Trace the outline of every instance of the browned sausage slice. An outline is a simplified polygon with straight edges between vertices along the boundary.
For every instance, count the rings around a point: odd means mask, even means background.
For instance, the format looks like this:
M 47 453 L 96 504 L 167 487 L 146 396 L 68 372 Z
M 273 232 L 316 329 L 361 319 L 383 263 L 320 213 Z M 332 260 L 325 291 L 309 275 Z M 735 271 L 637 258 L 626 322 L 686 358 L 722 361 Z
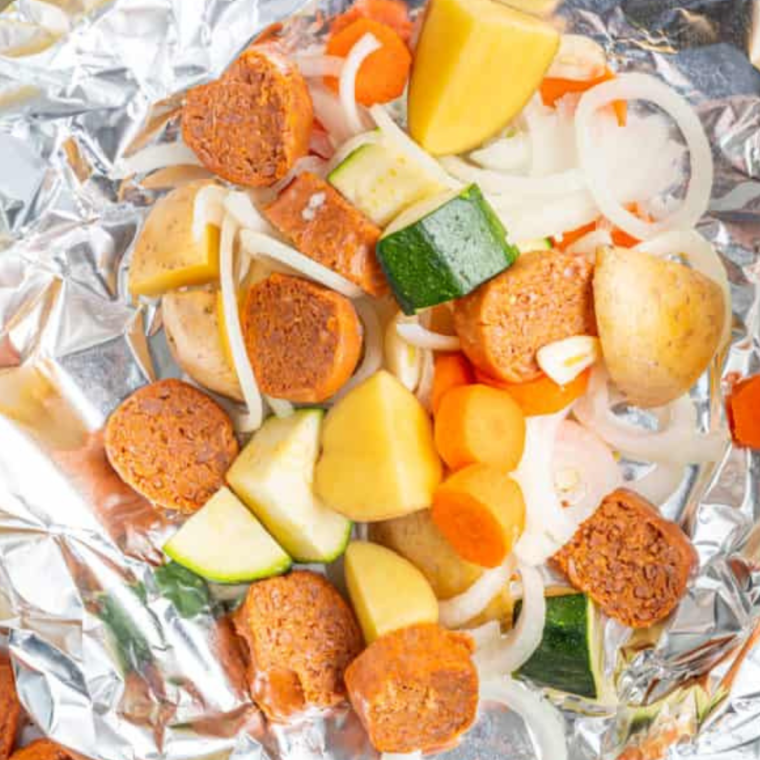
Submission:
M 120 405 L 107 421 L 105 441 L 106 452 L 111 465 L 126 483 L 157 505 L 166 509 L 188 512 L 197 511 L 224 483 L 224 476 L 239 450 L 232 423 L 225 411 L 207 395 L 193 386 L 175 379 L 166 379 L 141 388 Z
M 236 615 L 235 624 L 238 634 L 246 641 L 249 664 L 249 683 L 253 699 L 271 720 L 283 721 L 311 706 L 322 708 L 333 706 L 345 700 L 344 670 L 363 648 L 362 636 L 353 612 L 333 586 L 324 577 L 309 571 L 298 571 L 286 576 L 273 578 L 251 585 L 243 606 Z
M 313 108 L 306 84 L 296 65 L 268 46 L 254 46 L 245 51 L 221 80 L 194 88 L 188 92 L 182 116 L 182 138 L 208 169 L 231 182 L 253 187 L 270 185 L 285 176 L 297 160 L 307 153 L 313 122 Z
M 242 321 L 247 351 L 261 390 L 266 395 L 295 402 L 318 403 L 334 395 L 350 378 L 358 362 L 362 344 L 361 324 L 352 303 L 343 296 L 308 280 L 287 275 L 274 274 L 250 288 L 245 304 Z
M 4 655 L 0 655 L 0 760 L 7 760 L 11 755 L 14 746 L 21 713 L 21 706 L 16 691 L 13 670 L 10 660 Z
M 292 240 L 298 250 L 349 280 L 371 295 L 379 297 L 388 291 L 387 282 L 375 254 L 375 247 L 382 231 L 378 227 L 344 199 L 331 185 L 312 173 L 303 172 L 263 211 L 273 225 Z
M 25 747 L 16 751 L 12 756 L 12 760 L 85 760 L 82 756 L 48 739 L 39 739 L 32 742 Z
M 693 546 L 677 524 L 663 518 L 653 505 L 632 491 L 619 489 L 606 497 L 593 516 L 581 525 L 571 542 L 555 555 L 554 561 L 565 573 L 574 586 L 590 595 L 607 615 L 633 628 L 649 627 L 669 615 L 685 593 L 689 575 L 697 559 Z
M 543 346 L 574 335 L 596 335 L 592 282 L 593 266 L 586 258 L 560 252 L 531 252 L 521 256 L 511 268 L 455 303 L 455 326 L 466 355 L 475 366 L 489 376 L 511 383 L 519 383 L 536 379 L 542 374 L 536 359 L 537 350 Z
M 450 632 L 435 624 L 420 624 L 401 629 L 380 637 L 351 664 L 346 672 L 346 682 L 351 702 L 367 731 L 374 747 L 380 752 L 407 753 L 420 750 L 425 754 L 447 748 L 475 721 L 478 703 L 478 675 L 471 658 L 474 646 L 471 636 Z

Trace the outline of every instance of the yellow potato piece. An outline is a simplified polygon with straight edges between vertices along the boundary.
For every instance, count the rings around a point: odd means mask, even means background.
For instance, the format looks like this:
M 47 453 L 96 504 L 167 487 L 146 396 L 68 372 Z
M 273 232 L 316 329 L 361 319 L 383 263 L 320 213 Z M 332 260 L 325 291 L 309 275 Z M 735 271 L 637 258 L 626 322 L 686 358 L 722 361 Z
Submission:
M 553 27 L 539 19 L 490 0 L 431 0 L 415 55 L 409 95 L 409 126 L 412 137 L 424 148 L 435 155 L 452 154 L 472 149 L 494 135 L 519 113 L 539 86 L 559 47 L 560 35 Z
M 181 287 L 206 284 L 217 279 L 219 275 L 219 248 L 220 232 L 217 226 L 208 225 L 200 239 L 195 239 L 192 228 L 195 197 L 199 190 L 211 183 L 207 182 L 194 182 L 176 189 L 156 203 L 148 216 L 133 253 L 129 275 L 129 290 L 133 295 L 156 296 Z
M 323 431 L 323 454 L 316 467 L 315 480 L 316 491 L 328 506 L 354 520 L 370 522 L 404 515 L 430 506 L 434 489 L 441 482 L 442 466 L 434 447 L 431 420 L 413 394 L 387 371 L 377 373 L 347 394 L 328 412 Z
M 358 541 L 349 544 L 345 557 L 346 580 L 350 598 L 365 637 L 366 644 L 370 644 L 384 634 L 415 624 L 438 622 L 438 603 L 431 587 L 423 575 L 413 564 L 387 548 L 367 542 Z
M 715 282 L 682 264 L 633 250 L 605 248 L 598 251 L 594 282 L 595 308 L 603 355 L 611 378 L 630 403 L 643 407 L 661 406 L 674 400 L 688 391 L 707 368 L 717 350 L 724 326 L 725 308 L 723 292 Z

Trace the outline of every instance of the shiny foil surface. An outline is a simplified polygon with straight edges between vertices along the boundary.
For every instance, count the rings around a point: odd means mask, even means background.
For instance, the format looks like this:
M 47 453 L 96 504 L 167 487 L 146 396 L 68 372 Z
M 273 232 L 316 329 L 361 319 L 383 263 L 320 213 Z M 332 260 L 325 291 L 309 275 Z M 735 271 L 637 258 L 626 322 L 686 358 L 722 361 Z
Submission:
M 155 378 L 182 375 L 168 351 L 157 303 L 131 303 L 125 288 L 130 251 L 151 202 L 177 179 L 170 170 L 144 183 L 124 176 L 122 159 L 146 145 L 176 141 L 182 90 L 218 76 L 254 35 L 301 10 L 292 24 L 295 45 L 315 26 L 316 7 L 301 9 L 299 0 L 59 0 L 56 4 L 19 0 L 0 15 L 0 624 L 15 662 L 21 699 L 42 731 L 85 755 L 106 760 L 219 757 L 295 760 L 376 758 L 356 718 L 346 710 L 285 727 L 268 727 L 246 695 L 237 647 L 226 617 L 245 589 L 209 587 L 175 568 L 161 568 L 161 544 L 174 527 L 170 516 L 157 512 L 119 481 L 106 464 L 100 430 L 108 414 L 133 390 Z M 633 760 L 667 757 L 733 760 L 760 758 L 760 454 L 731 449 L 715 469 L 689 469 L 662 511 L 688 527 L 701 561 L 685 601 L 663 629 L 635 636 L 611 622 L 605 629 L 607 668 L 618 673 L 619 708 L 589 707 L 570 698 L 557 698 L 565 713 L 572 760 L 624 757 Z M 710 211 L 699 227 L 725 259 L 733 296 L 734 322 L 731 348 L 694 392 L 704 426 L 721 424 L 726 378 L 760 371 L 760 73 L 750 62 L 760 60 L 760 2 L 739 0 L 569 0 L 561 10 L 567 29 L 592 36 L 604 45 L 616 69 L 654 72 L 694 103 L 713 146 L 717 172 Z M 533 745 L 519 718 L 484 704 L 480 721 L 459 747 L 441 756 L 451 760 L 530 759 Z M 631 479 L 646 471 L 647 463 L 629 463 Z M 328 1 L 320 10 L 340 11 L 340 2 Z

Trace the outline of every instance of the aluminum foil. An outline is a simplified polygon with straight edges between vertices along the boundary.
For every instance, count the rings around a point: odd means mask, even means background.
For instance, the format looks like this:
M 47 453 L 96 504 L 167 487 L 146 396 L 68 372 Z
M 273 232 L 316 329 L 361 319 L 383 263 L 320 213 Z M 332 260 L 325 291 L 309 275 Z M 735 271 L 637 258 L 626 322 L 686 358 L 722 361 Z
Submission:
M 338 712 L 286 727 L 268 727 L 246 695 L 237 646 L 226 617 L 245 589 L 213 588 L 175 567 L 160 568 L 162 540 L 174 526 L 119 481 L 106 465 L 100 430 L 106 417 L 126 395 L 151 379 L 181 374 L 170 358 L 156 305 L 129 303 L 124 283 L 129 251 L 152 200 L 177 178 L 168 173 L 148 184 L 122 179 L 122 159 L 144 145 L 175 140 L 181 91 L 218 75 L 256 33 L 303 10 L 292 26 L 295 41 L 313 24 L 315 7 L 300 8 L 301 0 L 63 0 L 53 4 L 20 0 L 0 15 L 0 624 L 15 662 L 21 699 L 41 731 L 88 756 L 113 760 L 224 756 L 294 760 L 376 757 L 352 713 Z M 760 758 L 760 455 L 732 449 L 711 472 L 690 468 L 662 510 L 687 525 L 700 555 L 700 569 L 685 600 L 664 629 L 634 636 L 614 623 L 606 627 L 607 667 L 618 673 L 619 709 L 596 709 L 563 699 L 572 758 Z M 693 102 L 708 132 L 717 162 L 713 201 L 700 230 L 717 246 L 728 267 L 735 315 L 732 346 L 695 394 L 705 426 L 721 418 L 723 379 L 760 370 L 760 74 L 751 64 L 760 49 L 760 3 L 741 0 L 569 0 L 561 10 L 568 27 L 602 42 L 618 69 L 655 72 Z M 445 754 L 450 760 L 531 759 L 531 740 L 518 717 L 488 707 L 461 746 Z M 646 470 L 646 464 L 629 463 L 630 478 Z M 332 0 L 320 9 L 338 11 L 342 0 Z

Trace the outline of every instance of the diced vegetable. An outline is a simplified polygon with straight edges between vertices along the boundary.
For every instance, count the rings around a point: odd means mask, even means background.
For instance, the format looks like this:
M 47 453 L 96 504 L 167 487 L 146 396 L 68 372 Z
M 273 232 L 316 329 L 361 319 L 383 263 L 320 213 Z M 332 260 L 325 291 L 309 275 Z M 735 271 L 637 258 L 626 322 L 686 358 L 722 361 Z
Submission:
M 544 373 L 557 384 L 564 385 L 571 382 L 583 372 L 601 359 L 601 351 L 599 339 L 593 336 L 580 335 L 571 337 L 542 346 L 537 353 L 537 361 Z
M 728 400 L 727 411 L 734 442 L 738 445 L 760 450 L 760 375 L 756 375 L 739 382 L 734 386 Z
M 409 561 L 387 548 L 373 543 L 358 541 L 350 544 L 346 552 L 345 563 L 346 580 L 351 602 L 363 631 L 365 640 L 368 645 L 384 634 L 413 624 L 438 622 L 438 602 L 430 585 L 421 572 Z
M 382 45 L 362 63 L 356 78 L 356 101 L 367 106 L 390 101 L 400 97 L 405 88 L 412 62 L 410 50 L 392 27 L 370 18 L 360 18 L 331 36 L 328 42 L 326 52 L 329 56 L 346 57 L 358 41 L 369 33 Z M 333 77 L 327 77 L 326 84 L 336 91 L 338 90 L 337 80 Z
M 219 277 L 219 258 L 220 230 L 217 226 L 207 225 L 203 234 L 197 239 L 193 232 L 193 217 L 195 198 L 198 192 L 208 186 L 209 182 L 198 182 L 185 185 L 175 190 L 154 205 L 141 232 L 133 253 L 129 273 L 129 291 L 135 296 L 156 296 L 185 286 L 206 284 Z
M 407 156 L 395 150 L 384 141 L 364 144 L 353 152 L 329 174 L 328 181 L 348 200 L 379 226 L 384 226 L 408 207 L 426 198 L 439 194 L 445 189 Z
M 462 352 L 458 352 L 438 354 L 435 359 L 435 370 L 431 402 L 433 413 L 436 414 L 443 398 L 446 393 L 454 388 L 474 383 L 474 372 L 472 366 Z
M 553 596 L 546 598 L 546 619 L 542 641 L 538 649 L 524 665 L 517 671 L 517 675 L 528 679 L 541 686 L 572 694 L 593 700 L 608 701 L 610 686 L 602 668 L 603 647 L 598 612 L 590 598 L 580 592 Z M 518 600 L 515 605 L 515 619 L 519 618 L 522 605 Z
M 243 583 L 280 574 L 286 572 L 292 564 L 291 559 L 267 532 L 252 513 L 226 488 L 222 488 L 197 512 L 193 515 L 164 547 L 164 552 L 178 563 L 206 579 L 219 583 Z
M 448 478 L 435 492 L 432 511 L 433 520 L 462 558 L 483 567 L 496 567 L 505 561 L 525 526 L 525 505 L 519 485 L 502 471 L 489 465 L 477 464 L 465 468 Z
M 525 417 L 520 407 L 508 392 L 482 384 L 455 387 L 444 395 L 435 417 L 435 441 L 438 452 L 450 469 L 456 470 L 474 463 L 488 464 L 508 472 L 516 469 L 522 457 L 525 443 Z
M 270 418 L 255 435 L 233 464 L 226 476 L 229 484 L 286 550 L 299 562 L 330 562 L 343 553 L 350 539 L 351 523 L 341 515 L 329 509 L 314 495 L 312 486 L 323 414 L 320 409 L 300 410 L 287 418 Z
M 555 106 L 558 100 L 566 95 L 576 93 L 582 93 L 605 81 L 609 81 L 615 78 L 615 73 L 608 68 L 603 75 L 589 80 L 578 80 L 545 78 L 541 84 L 540 92 L 543 103 L 548 106 Z M 627 122 L 627 101 L 616 101 L 613 105 L 619 126 L 625 126 Z
M 549 415 L 564 409 L 586 392 L 590 375 L 590 371 L 585 371 L 568 384 L 563 386 L 559 385 L 545 375 L 533 381 L 518 384 L 506 383 L 492 378 L 476 370 L 476 377 L 478 382 L 506 390 L 520 407 L 526 417 L 531 416 Z
M 442 471 L 441 464 L 434 446 L 431 423 L 424 409 L 410 391 L 388 372 L 381 371 L 353 389 L 330 410 L 325 421 L 322 441 L 323 453 L 316 467 L 315 484 L 317 493 L 329 506 L 350 518 L 368 522 L 392 518 L 428 507 L 432 502 L 433 491 L 440 482 Z
M 402 0 L 358 0 L 344 13 L 334 19 L 330 27 L 331 33 L 336 34 L 360 18 L 371 18 L 392 28 L 405 42 L 409 41 L 412 31 L 412 22 L 409 16 L 408 5 Z
M 390 225 L 378 243 L 377 254 L 399 305 L 407 314 L 467 295 L 481 284 L 509 267 L 517 258 L 518 250 L 507 242 L 506 231 L 477 186 L 472 185 L 466 189 L 427 200 L 408 209 Z
M 456 154 L 475 148 L 503 128 L 524 106 L 540 84 L 559 46 L 559 34 L 551 25 L 491 0 L 432 0 L 428 5 L 423 28 L 416 50 L 409 97 L 409 126 L 412 137 L 424 148 L 435 155 Z
M 399 312 L 397 316 L 390 320 L 386 328 L 384 340 L 384 353 L 385 365 L 391 372 L 408 390 L 413 391 L 418 387 L 421 378 L 423 365 L 423 352 L 402 339 L 397 330 L 399 319 L 404 316 Z

